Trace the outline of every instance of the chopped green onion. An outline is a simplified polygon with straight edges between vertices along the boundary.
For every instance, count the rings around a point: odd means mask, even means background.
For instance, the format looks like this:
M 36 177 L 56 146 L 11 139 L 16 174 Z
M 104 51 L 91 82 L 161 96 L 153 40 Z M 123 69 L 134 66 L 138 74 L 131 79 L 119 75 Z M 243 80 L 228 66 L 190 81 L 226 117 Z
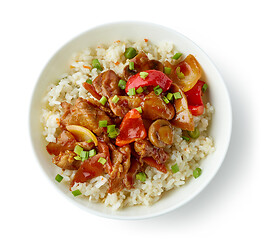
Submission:
M 114 103 L 117 103 L 119 100 L 119 98 L 116 94 L 112 99 L 113 104 Z
M 92 157 L 96 155 L 96 151 L 97 150 L 93 149 L 89 151 L 89 157 Z
M 141 173 L 136 174 L 136 179 L 141 180 L 139 181 L 145 182 L 146 181 L 146 177 L 147 177 L 145 173 L 143 172 L 139 172 Z
M 108 133 L 108 137 L 112 138 L 112 139 L 117 137 L 119 134 L 119 133 L 116 128 L 114 131 Z
M 170 103 L 169 102 L 169 99 L 168 101 L 167 97 L 164 96 L 163 99 L 166 104 Z
M 177 73 L 180 73 L 180 67 L 177 67 L 176 70 Z
M 74 153 L 76 153 L 77 155 L 81 155 L 80 154 L 83 150 L 83 148 L 78 145 L 76 145 L 74 149 Z
M 105 159 L 106 158 L 100 157 L 98 161 L 100 163 L 103 165 L 105 164 L 107 160 Z
M 175 99 L 179 99 L 183 97 L 182 96 L 180 92 L 177 92 L 173 94 L 173 95 Z
M 74 190 L 76 191 L 72 191 L 72 193 L 75 197 L 80 195 L 83 194 L 79 191 L 81 190 Z
M 74 159 L 77 160 L 82 160 L 80 156 L 75 156 Z
M 119 80 L 118 86 L 122 89 L 124 90 L 126 86 L 126 81 L 121 79 L 122 80 Z
M 154 91 L 156 95 L 159 95 L 163 92 L 162 87 L 161 89 L 159 85 L 157 85 L 154 89 Z
M 99 121 L 99 127 L 107 127 L 108 123 L 107 120 L 101 120 L 103 121 Z
M 201 168 L 196 168 L 193 172 L 193 174 L 194 178 L 198 178 L 200 176 L 202 172 Z
M 63 178 L 64 177 L 59 174 L 57 174 L 55 178 L 56 181 L 60 183 L 63 179 Z
M 90 139 L 85 142 L 89 143 L 94 142 L 92 141 L 94 140 Z
M 182 53 L 177 53 L 171 58 L 176 60 L 179 59 L 182 55 Z
M 105 105 L 106 101 L 107 103 L 107 98 L 105 96 L 101 96 L 103 97 L 98 101 L 103 105 Z
M 124 55 L 127 59 L 131 59 L 137 55 L 137 52 L 135 48 L 131 47 L 130 47 L 126 49 Z
M 140 107 L 136 107 L 138 108 L 134 108 L 140 113 L 142 113 L 142 108 Z
M 192 138 L 195 139 L 199 137 L 200 136 L 200 132 L 198 128 L 195 128 L 194 131 L 187 131 L 188 135 Z
M 89 79 L 85 81 L 89 84 L 92 84 L 92 81 L 93 80 Z
M 177 74 L 178 78 L 181 79 L 185 77 L 184 73 L 180 72 L 178 73 Z
M 81 160 L 84 161 L 88 159 L 89 157 L 89 152 L 87 151 L 82 151 L 80 154 Z
M 167 96 L 166 96 L 169 101 L 171 101 L 173 98 L 173 94 L 172 93 L 168 93 Z
M 205 83 L 202 88 L 203 93 L 207 90 L 208 86 L 206 83 Z
M 136 90 L 137 93 L 141 93 L 145 90 L 141 87 L 140 87 Z
M 134 62 L 129 62 L 129 70 L 134 70 Z
M 97 68 L 98 70 L 102 71 L 102 68 L 100 63 L 98 59 L 93 59 L 92 62 L 92 66 L 93 68 Z
M 127 94 L 130 96 L 132 96 L 136 94 L 135 88 L 132 88 L 128 90 Z
M 183 139 L 187 141 L 191 140 L 190 139 L 189 137 L 183 136 L 182 137 Z
M 115 131 L 116 125 L 108 125 L 107 128 L 107 133 L 109 133 Z
M 177 163 L 171 166 L 172 173 L 177 173 L 179 171 L 179 167 L 178 167 Z
M 143 80 L 144 79 L 148 76 L 148 73 L 146 72 L 140 72 L 140 76 Z
M 171 68 L 167 67 L 164 67 L 164 73 L 166 74 L 170 74 L 171 72 Z

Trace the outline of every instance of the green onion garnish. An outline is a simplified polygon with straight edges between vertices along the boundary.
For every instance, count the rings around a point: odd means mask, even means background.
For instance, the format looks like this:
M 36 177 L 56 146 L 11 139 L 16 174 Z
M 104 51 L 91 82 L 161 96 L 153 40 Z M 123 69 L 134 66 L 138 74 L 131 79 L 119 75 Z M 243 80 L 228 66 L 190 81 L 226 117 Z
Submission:
M 159 85 L 157 85 L 154 89 L 154 91 L 156 95 L 159 95 L 163 92 L 162 87 L 161 89 Z
M 190 139 L 189 137 L 183 136 L 182 137 L 183 139 L 187 141 L 191 140 Z
M 92 62 L 92 66 L 93 68 L 97 68 L 98 70 L 102 71 L 102 68 L 100 63 L 98 59 L 93 59 Z
M 74 159 L 77 160 L 82 160 L 80 156 L 75 156 Z
M 200 136 L 200 132 L 198 128 L 194 128 L 194 131 L 187 131 L 188 135 L 192 138 L 195 139 L 199 137 Z
M 145 173 L 143 172 L 139 172 L 141 173 L 136 174 L 136 179 L 141 180 L 139 181 L 145 182 L 146 181 L 146 177 L 147 177 Z
M 164 96 L 163 99 L 166 104 L 170 103 L 169 102 L 169 99 L 168 101 L 167 97 Z
M 145 79 L 148 75 L 148 73 L 146 72 L 140 72 L 140 74 L 139 74 L 142 79 Z
M 180 92 L 177 92 L 173 94 L 173 95 L 175 99 L 179 99 L 183 97 L 182 96 Z
M 137 52 L 135 48 L 131 47 L 130 47 L 126 49 L 124 55 L 127 59 L 131 59 L 137 55 Z
M 122 80 L 119 80 L 118 86 L 122 89 L 124 90 L 126 86 L 126 81 L 121 79 Z
M 193 172 L 193 174 L 194 178 L 198 178 L 200 176 L 202 172 L 201 168 L 196 168 Z
M 105 96 L 101 96 L 103 97 L 98 101 L 103 105 L 105 105 L 106 101 L 107 103 L 107 98 Z
M 101 120 L 103 121 L 99 121 L 99 127 L 107 127 L 108 122 L 106 121 L 108 120 Z
M 135 88 L 132 88 L 128 90 L 127 94 L 130 96 L 132 96 L 136 94 Z
M 94 149 L 90 150 L 88 153 L 89 157 L 92 157 L 96 155 L 96 150 Z
M 55 178 L 56 181 L 60 183 L 63 179 L 63 178 L 64 177 L 59 174 L 57 174 Z
M 171 72 L 171 68 L 167 67 L 164 67 L 164 73 L 166 74 L 170 74 Z
M 129 70 L 134 70 L 134 62 L 129 62 Z
M 142 108 L 140 107 L 136 107 L 138 108 L 134 108 L 140 113 L 142 113 Z
M 141 93 L 145 90 L 141 87 L 139 87 L 136 91 L 136 93 Z
M 74 149 L 74 153 L 76 153 L 77 155 L 81 155 L 80 154 L 83 150 L 83 148 L 78 145 L 76 145 Z
M 185 77 L 185 76 L 182 72 L 178 72 L 180 73 L 177 73 L 178 78 L 181 79 Z
M 113 104 L 114 103 L 117 103 L 119 100 L 119 98 L 116 94 L 112 99 Z
M 114 131 L 108 133 L 108 137 L 112 138 L 112 139 L 117 137 L 119 134 L 119 133 L 116 128 Z
M 88 142 L 86 143 L 89 143 L 94 142 L 92 141 L 94 140 L 90 139 L 86 141 Z
M 172 93 L 168 93 L 167 96 L 167 98 L 170 102 L 173 98 L 173 94 Z
M 88 159 L 89 157 L 89 152 L 87 151 L 82 151 L 80 154 L 81 160 L 84 161 Z
M 107 160 L 105 159 L 106 158 L 100 157 L 98 161 L 100 163 L 103 165 L 105 164 Z
M 205 83 L 202 88 L 203 93 L 207 90 L 208 86 L 206 83 Z
M 93 80 L 89 79 L 85 81 L 89 84 L 92 84 L 92 81 Z
M 178 167 L 177 163 L 171 166 L 172 173 L 175 173 L 179 171 L 179 167 Z
M 182 55 L 182 53 L 177 53 L 171 58 L 176 60 L 179 59 Z
M 72 193 L 75 197 L 80 195 L 83 194 L 79 191 L 81 190 L 74 190 L 76 191 L 72 191 Z
M 107 128 L 107 133 L 109 133 L 115 131 L 116 125 L 108 125 Z

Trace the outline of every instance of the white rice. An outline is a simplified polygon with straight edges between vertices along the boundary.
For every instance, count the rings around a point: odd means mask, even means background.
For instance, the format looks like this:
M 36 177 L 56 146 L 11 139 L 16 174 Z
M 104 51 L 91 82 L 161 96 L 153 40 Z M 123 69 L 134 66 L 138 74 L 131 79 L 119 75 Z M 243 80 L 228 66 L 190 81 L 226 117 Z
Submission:
M 147 179 L 144 183 L 136 180 L 134 188 L 130 190 L 125 189 L 119 193 L 108 194 L 108 175 L 97 177 L 85 183 L 74 184 L 72 190 L 79 189 L 83 195 L 88 196 L 88 201 L 102 202 L 106 206 L 110 206 L 114 209 L 118 209 L 127 206 L 140 205 L 149 205 L 157 201 L 161 198 L 163 192 L 184 185 L 187 179 L 191 177 L 194 169 L 200 165 L 199 161 L 203 159 L 210 153 L 214 151 L 214 146 L 213 139 L 208 135 L 207 130 L 214 109 L 208 102 L 205 106 L 204 114 L 194 118 L 195 126 L 199 128 L 200 132 L 200 137 L 194 140 L 192 139 L 188 142 L 182 139 L 182 130 L 175 127 L 174 142 L 173 147 L 166 149 L 170 154 L 170 158 L 166 165 L 167 169 L 171 169 L 171 166 L 177 163 L 179 167 L 179 172 L 173 174 L 170 170 L 165 174 L 160 172 L 154 168 L 147 167 L 145 171 Z M 155 59 L 163 62 L 166 60 L 173 62 L 171 58 L 177 50 L 173 44 L 168 42 L 163 42 L 157 46 L 148 41 L 141 40 L 137 42 L 122 42 L 118 41 L 108 46 L 99 45 L 94 49 L 88 48 L 74 56 L 71 64 L 69 73 L 65 73 L 57 83 L 50 85 L 46 96 L 43 98 L 44 107 L 42 111 L 41 121 L 44 127 L 43 134 L 47 142 L 55 142 L 59 128 L 57 122 L 62 114 L 61 102 L 65 101 L 73 104 L 78 97 L 87 98 L 92 96 L 81 85 L 89 78 L 93 80 L 100 72 L 91 68 L 92 60 L 96 58 L 100 61 L 104 71 L 108 69 L 114 70 L 117 74 L 122 76 L 123 69 L 128 63 L 124 56 L 124 52 L 127 47 L 133 47 L 140 51 L 145 51 L 150 59 Z M 60 174 L 64 177 L 63 182 L 70 183 L 76 171 L 67 170 L 63 171 L 59 168 L 55 166 Z M 85 65 L 92 69 L 84 68 Z M 202 173 L 204 175 L 204 168 Z

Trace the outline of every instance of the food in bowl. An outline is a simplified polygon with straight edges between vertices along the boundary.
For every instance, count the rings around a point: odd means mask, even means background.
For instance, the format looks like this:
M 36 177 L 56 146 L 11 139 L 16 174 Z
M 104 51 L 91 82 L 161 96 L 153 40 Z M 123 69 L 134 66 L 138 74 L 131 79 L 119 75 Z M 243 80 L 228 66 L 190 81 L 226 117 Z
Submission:
M 192 177 L 197 178 L 205 172 L 200 167 L 200 161 L 214 150 L 214 145 L 212 137 L 208 135 L 208 127 L 214 109 L 209 102 L 207 94 L 209 90 L 201 77 L 202 68 L 194 55 L 183 56 L 172 43 L 166 42 L 156 45 L 146 39 L 137 42 L 117 41 L 107 46 L 100 45 L 95 48 L 88 48 L 74 56 L 68 73 L 64 74 L 58 83 L 51 85 L 45 98 L 41 117 L 44 128 L 43 134 L 48 143 L 46 148 L 49 154 L 53 155 L 52 162 L 57 166 L 58 174 L 54 177 L 61 184 L 66 184 L 75 197 L 82 195 L 88 197 L 88 201 L 101 202 L 116 209 L 128 206 L 139 205 L 149 205 L 159 200 L 165 192 L 183 185 Z

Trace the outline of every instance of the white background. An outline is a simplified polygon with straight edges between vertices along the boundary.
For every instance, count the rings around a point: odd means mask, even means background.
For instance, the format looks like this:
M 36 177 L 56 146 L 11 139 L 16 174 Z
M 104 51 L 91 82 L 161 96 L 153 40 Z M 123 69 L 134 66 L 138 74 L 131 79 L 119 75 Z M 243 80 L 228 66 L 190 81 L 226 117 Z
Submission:
M 95 1 L 49 1 L 1 1 L 0 12 L 0 27 L 1 111 L 0 125 L 1 133 L 1 170 L 0 239 L 125 239 L 165 239 L 169 237 L 191 239 L 265 239 L 265 217 L 266 213 L 265 182 L 266 169 L 265 146 L 265 115 L 266 29 L 266 9 L 262 1 L 255 0 L 251 1 L 213 1 L 192 1 L 188 0 L 176 1 L 140 1 L 136 0 L 128 1 Z M 176 30 L 190 38 L 204 50 L 214 62 L 220 71 L 229 90 L 233 109 L 233 129 L 231 143 L 225 160 L 220 170 L 213 180 L 200 195 L 176 211 L 156 218 L 139 221 L 124 221 L 105 219 L 90 214 L 74 206 L 52 187 L 37 163 L 30 143 L 28 121 L 30 100 L 36 80 L 47 61 L 63 44 L 82 32 L 99 24 L 125 20 L 140 20 L 161 24 Z

